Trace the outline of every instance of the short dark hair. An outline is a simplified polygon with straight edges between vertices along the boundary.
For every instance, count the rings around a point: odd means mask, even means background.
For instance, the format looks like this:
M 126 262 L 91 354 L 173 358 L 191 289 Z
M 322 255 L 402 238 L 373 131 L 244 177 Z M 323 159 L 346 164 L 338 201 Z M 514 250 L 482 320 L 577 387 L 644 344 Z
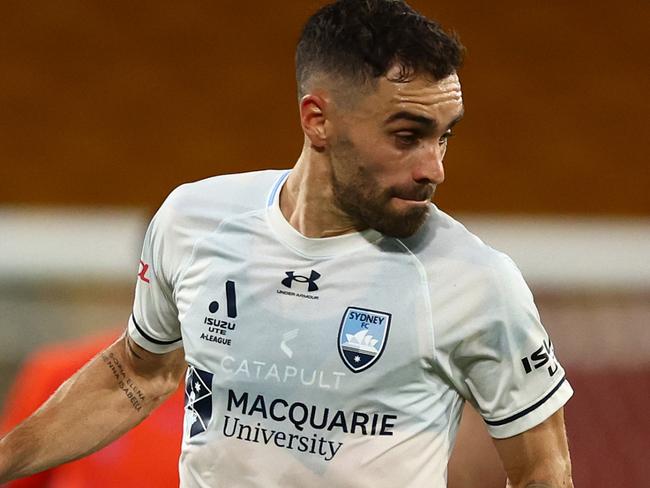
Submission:
M 438 23 L 425 17 L 414 10 L 402 0 L 339 0 L 320 9 L 306 22 L 296 50 L 296 73 L 299 95 L 304 96 L 306 81 L 315 73 L 323 73 L 362 83 L 372 82 L 384 75 L 396 64 L 401 68 L 397 81 L 406 81 L 415 74 L 428 75 L 437 81 L 450 75 L 458 69 L 462 63 L 464 48 L 455 34 L 447 34 Z

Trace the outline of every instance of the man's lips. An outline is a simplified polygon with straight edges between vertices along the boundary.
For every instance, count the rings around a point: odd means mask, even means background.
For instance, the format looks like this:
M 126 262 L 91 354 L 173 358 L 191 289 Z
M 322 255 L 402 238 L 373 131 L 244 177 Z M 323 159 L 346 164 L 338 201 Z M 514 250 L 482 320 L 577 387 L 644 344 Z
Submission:
M 409 208 L 426 208 L 430 203 L 430 198 L 408 197 L 402 196 L 393 197 L 396 199 L 396 204 L 402 207 Z
M 408 201 L 419 202 L 427 202 L 431 200 L 433 196 L 434 191 L 425 191 L 427 192 L 422 192 L 411 194 L 400 194 L 396 195 L 396 199 L 397 198 Z

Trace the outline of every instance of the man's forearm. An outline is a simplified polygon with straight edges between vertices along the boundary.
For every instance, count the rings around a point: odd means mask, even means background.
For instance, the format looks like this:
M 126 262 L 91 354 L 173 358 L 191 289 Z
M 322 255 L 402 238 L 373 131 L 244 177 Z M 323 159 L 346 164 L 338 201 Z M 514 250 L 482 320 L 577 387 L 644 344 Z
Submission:
M 532 481 L 524 482 L 514 485 L 510 483 L 510 481 L 507 482 L 506 488 L 573 488 L 573 483 L 570 475 L 563 480 L 558 482 L 544 481 Z
M 563 409 L 559 409 L 545 421 L 529 430 L 509 438 L 493 440 L 505 467 L 508 480 L 506 488 L 573 488 L 571 464 L 565 431 Z
M 538 470 L 535 474 L 531 473 L 525 474 L 523 473 L 511 472 L 507 482 L 506 488 L 573 488 L 570 461 L 564 462 L 547 463 L 542 470 Z
M 573 488 L 573 483 L 560 485 L 542 482 L 541 483 L 535 482 L 531 483 L 529 483 L 523 486 L 523 488 Z M 508 483 L 507 488 L 511 488 L 513 486 L 509 484 Z
M 0 441 L 0 482 L 29 475 L 87 455 L 105 446 L 139 423 L 174 390 L 174 378 L 178 378 L 178 372 L 165 376 L 147 374 L 146 368 L 137 373 L 132 364 L 134 350 L 130 349 L 126 339 L 122 338 L 97 356 L 61 386 L 53 396 L 27 420 L 18 426 Z

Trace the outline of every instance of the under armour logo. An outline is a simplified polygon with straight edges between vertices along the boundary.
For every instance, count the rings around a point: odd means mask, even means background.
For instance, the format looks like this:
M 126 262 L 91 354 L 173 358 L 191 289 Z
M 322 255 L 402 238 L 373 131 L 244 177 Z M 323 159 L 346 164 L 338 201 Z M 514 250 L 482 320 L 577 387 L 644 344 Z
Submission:
M 309 283 L 308 291 L 312 292 L 319 289 L 316 282 L 321 276 L 317 271 L 311 270 L 310 276 L 308 277 L 301 275 L 295 275 L 295 271 L 289 271 L 284 273 L 288 276 L 280 282 L 287 288 L 291 288 L 293 281 L 301 283 Z
M 149 268 L 149 265 L 140 260 L 140 270 L 138 274 L 139 278 L 146 283 L 150 283 L 150 279 L 146 277 L 146 274 Z

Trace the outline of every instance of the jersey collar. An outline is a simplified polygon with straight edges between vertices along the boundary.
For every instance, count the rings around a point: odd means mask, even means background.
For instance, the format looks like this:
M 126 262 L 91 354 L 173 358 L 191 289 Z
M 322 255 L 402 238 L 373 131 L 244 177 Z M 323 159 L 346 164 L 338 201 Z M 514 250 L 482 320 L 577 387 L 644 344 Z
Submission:
M 383 234 L 373 229 L 367 229 L 360 232 L 350 233 L 338 236 L 322 238 L 310 238 L 303 235 L 288 222 L 280 210 L 279 201 L 280 192 L 290 173 L 288 170 L 278 178 L 272 187 L 267 200 L 267 221 L 277 238 L 287 246 L 302 255 L 313 258 L 325 258 L 348 253 L 367 247 L 381 238 Z

